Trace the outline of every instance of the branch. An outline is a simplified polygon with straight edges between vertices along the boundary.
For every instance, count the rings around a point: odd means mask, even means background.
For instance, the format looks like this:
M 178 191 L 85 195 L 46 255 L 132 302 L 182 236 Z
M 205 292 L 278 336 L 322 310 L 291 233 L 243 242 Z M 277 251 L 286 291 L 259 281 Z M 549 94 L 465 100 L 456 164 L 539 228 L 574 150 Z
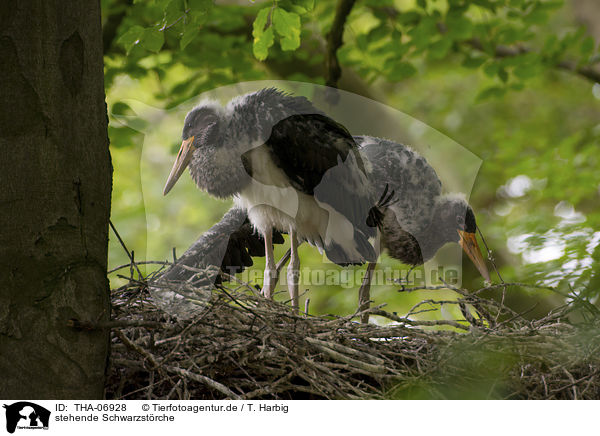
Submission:
M 556 68 L 560 69 L 574 73 L 595 83 L 600 83 L 600 71 L 590 66 L 578 67 L 576 63 L 571 61 L 562 61 L 556 65 Z
M 327 78 L 326 85 L 328 86 L 337 88 L 337 84 L 341 76 L 341 69 L 337 55 L 337 51 L 341 46 L 343 42 L 343 37 L 345 22 L 356 0 L 339 0 L 336 7 L 336 11 L 331 29 L 327 35 L 327 55 L 326 59 L 327 71 Z
M 579 67 L 575 61 L 565 60 L 554 65 L 555 68 L 573 73 L 593 82 L 600 82 L 600 72 L 590 65 Z M 493 56 L 498 59 L 513 57 L 532 52 L 529 48 L 521 46 L 513 46 L 497 45 L 495 49 Z M 388 15 L 394 21 L 400 13 L 398 10 L 392 7 L 373 7 L 372 9 L 381 11 Z M 465 42 L 466 44 L 479 51 L 484 52 L 486 51 L 483 45 L 479 39 L 474 38 Z M 444 23 L 438 23 L 437 26 L 440 33 L 444 34 L 448 31 Z
M 591 66 L 578 67 L 576 62 L 565 60 L 554 65 L 555 68 L 570 72 L 576 74 L 593 82 L 600 82 L 600 72 Z M 514 47 L 510 46 L 499 45 L 495 48 L 494 57 L 500 59 L 514 57 L 531 52 L 531 50 L 525 47 L 519 46 Z M 484 48 L 480 40 L 476 39 L 468 40 L 468 45 L 469 45 L 479 51 L 484 51 Z M 440 25 L 440 30 L 443 34 L 444 32 Z
M 102 27 L 103 53 L 105 56 L 109 53 L 117 33 L 118 29 L 126 15 L 129 7 L 133 4 L 133 0 L 120 0 L 117 6 L 115 6 L 116 12 L 108 16 Z

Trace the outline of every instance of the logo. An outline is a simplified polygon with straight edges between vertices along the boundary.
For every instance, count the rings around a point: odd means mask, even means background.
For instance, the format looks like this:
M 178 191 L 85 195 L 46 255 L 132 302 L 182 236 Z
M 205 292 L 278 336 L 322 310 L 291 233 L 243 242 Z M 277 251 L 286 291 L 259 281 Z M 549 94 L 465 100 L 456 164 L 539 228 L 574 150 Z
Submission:
M 50 411 L 43 407 L 31 402 L 22 401 L 7 405 L 2 405 L 6 410 L 6 428 L 9 433 L 14 433 L 16 429 L 48 429 L 50 416 Z

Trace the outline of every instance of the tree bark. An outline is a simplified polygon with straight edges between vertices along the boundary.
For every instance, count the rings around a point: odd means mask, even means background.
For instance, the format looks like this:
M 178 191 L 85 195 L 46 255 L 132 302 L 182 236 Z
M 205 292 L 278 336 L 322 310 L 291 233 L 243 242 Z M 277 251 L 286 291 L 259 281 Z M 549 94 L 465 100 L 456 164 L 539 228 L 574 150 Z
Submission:
M 65 399 L 102 398 L 109 343 L 109 331 L 77 331 L 68 327 L 68 320 L 74 318 L 96 322 L 108 320 L 110 313 L 109 287 L 106 275 L 108 231 L 112 170 L 108 148 L 106 108 L 104 100 L 101 17 L 99 1 L 83 2 L 76 0 L 3 0 L 0 4 L 0 169 L 0 316 L 0 398 Z

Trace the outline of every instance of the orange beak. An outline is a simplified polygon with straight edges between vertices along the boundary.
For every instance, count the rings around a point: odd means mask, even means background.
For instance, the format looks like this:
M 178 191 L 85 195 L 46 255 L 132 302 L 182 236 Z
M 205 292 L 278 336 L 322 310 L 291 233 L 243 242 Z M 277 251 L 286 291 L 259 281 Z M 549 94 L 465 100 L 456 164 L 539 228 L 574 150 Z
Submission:
M 475 233 L 471 233 L 459 230 L 458 231 L 460 238 L 459 242 L 461 246 L 465 252 L 471 260 L 477 269 L 481 274 L 487 282 L 491 282 L 491 279 L 479 246 L 476 239 Z
M 163 191 L 163 195 L 166 195 L 172 188 L 178 180 L 185 169 L 188 165 L 191 159 L 194 148 L 192 144 L 193 144 L 194 137 L 193 136 L 183 141 L 173 166 L 169 175 Z

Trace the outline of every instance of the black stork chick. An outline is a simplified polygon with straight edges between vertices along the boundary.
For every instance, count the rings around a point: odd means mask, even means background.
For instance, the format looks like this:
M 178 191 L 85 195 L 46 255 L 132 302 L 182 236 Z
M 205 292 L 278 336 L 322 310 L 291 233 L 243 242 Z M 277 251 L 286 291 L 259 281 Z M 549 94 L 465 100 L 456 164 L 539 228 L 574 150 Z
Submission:
M 368 240 L 376 235 L 376 228 L 373 195 L 357 145 L 349 132 L 341 125 L 318 111 L 307 98 L 291 96 L 275 89 L 269 88 L 235 98 L 224 107 L 215 102 L 202 103 L 186 115 L 182 134 L 183 142 L 164 189 L 165 195 L 170 191 L 186 167 L 190 167 L 190 174 L 198 187 L 219 198 L 233 197 L 237 205 L 247 211 L 248 217 L 253 226 L 264 237 L 266 262 L 262 292 L 265 297 L 271 298 L 278 279 L 273 252 L 273 230 L 289 233 L 291 254 L 287 272 L 288 287 L 294 309 L 298 308 L 299 242 L 306 241 L 324 251 L 331 261 L 339 265 L 358 264 L 376 260 L 377 254 Z
M 366 136 L 354 136 L 367 165 L 369 179 L 376 193 L 383 193 L 390 189 L 395 192 L 395 198 L 383 211 L 383 222 L 381 226 L 381 244 L 391 257 L 413 266 L 422 264 L 433 257 L 440 248 L 447 243 L 458 242 L 486 281 L 490 281 L 489 274 L 476 239 L 477 225 L 473 211 L 462 195 L 456 194 L 442 194 L 442 184 L 435 171 L 422 156 L 407 146 L 384 139 Z

